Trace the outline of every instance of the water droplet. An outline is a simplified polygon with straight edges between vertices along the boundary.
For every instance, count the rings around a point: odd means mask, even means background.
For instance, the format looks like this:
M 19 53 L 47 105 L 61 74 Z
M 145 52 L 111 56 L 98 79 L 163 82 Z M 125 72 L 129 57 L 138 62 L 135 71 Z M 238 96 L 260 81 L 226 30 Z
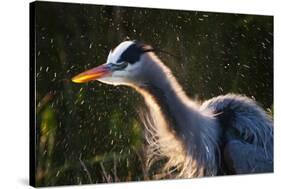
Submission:
M 266 49 L 266 46 L 264 42 L 261 43 L 263 48 Z
M 58 177 L 60 173 L 60 170 L 58 170 L 56 174 L 56 177 Z
M 249 69 L 251 67 L 245 64 L 241 65 L 245 68 Z

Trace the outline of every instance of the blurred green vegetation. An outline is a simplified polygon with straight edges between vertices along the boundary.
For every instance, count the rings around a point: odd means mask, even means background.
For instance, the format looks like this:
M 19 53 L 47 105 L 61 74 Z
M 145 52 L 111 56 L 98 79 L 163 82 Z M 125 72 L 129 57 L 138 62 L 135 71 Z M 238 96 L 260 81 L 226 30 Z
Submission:
M 144 103 L 139 94 L 126 87 L 114 87 L 95 82 L 84 84 L 76 84 L 71 82 L 71 77 L 84 70 L 102 64 L 106 60 L 109 50 L 125 39 L 135 39 L 146 42 L 157 48 L 165 50 L 180 57 L 180 60 L 162 53 L 158 55 L 172 70 L 189 96 L 200 101 L 215 96 L 231 92 L 244 94 L 256 100 L 273 115 L 273 17 L 269 16 L 245 15 L 202 12 L 103 6 L 41 2 L 36 2 L 36 23 L 35 27 L 36 33 L 36 145 L 36 186 L 44 186 L 142 180 L 151 179 L 153 175 L 145 170 L 143 153 L 144 143 L 141 124 L 136 109 Z

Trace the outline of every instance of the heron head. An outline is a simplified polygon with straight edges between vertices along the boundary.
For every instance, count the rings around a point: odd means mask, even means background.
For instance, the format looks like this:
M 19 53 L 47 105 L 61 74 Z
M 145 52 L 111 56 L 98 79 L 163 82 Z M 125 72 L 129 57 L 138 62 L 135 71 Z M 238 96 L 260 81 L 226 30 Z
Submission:
M 82 83 L 97 80 L 104 83 L 114 85 L 128 85 L 137 84 L 141 79 L 142 75 L 141 73 L 144 62 L 142 59 L 142 57 L 145 53 L 154 50 L 150 46 L 140 43 L 136 41 L 125 41 L 120 43 L 117 47 L 110 51 L 107 59 L 106 63 L 94 68 L 90 69 L 79 74 L 72 78 L 72 81 L 76 83 Z

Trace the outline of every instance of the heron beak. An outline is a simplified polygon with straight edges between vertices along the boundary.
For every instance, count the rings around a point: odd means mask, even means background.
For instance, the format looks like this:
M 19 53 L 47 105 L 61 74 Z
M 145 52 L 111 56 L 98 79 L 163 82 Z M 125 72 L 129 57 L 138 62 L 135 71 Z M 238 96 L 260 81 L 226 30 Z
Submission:
M 103 64 L 99 66 L 94 68 L 81 73 L 72 78 L 72 82 L 77 83 L 83 83 L 99 79 L 100 78 L 110 75 L 112 73 L 112 69 L 111 69 L 110 65 L 106 64 Z

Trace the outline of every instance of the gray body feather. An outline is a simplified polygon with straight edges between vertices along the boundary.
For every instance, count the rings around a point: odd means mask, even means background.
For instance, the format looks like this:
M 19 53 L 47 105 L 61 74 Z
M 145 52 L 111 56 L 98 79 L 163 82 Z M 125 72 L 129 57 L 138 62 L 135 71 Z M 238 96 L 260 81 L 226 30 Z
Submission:
M 224 148 L 224 154 L 223 152 L 225 166 L 227 169 L 227 173 L 230 174 L 240 174 L 259 173 L 272 172 L 273 170 L 273 162 L 271 157 L 267 155 L 265 149 L 254 144 L 252 144 L 245 142 L 241 140 L 232 140 L 228 142 L 227 143 Z
M 139 78 L 141 84 L 132 86 L 143 95 L 148 108 L 149 109 L 141 113 L 141 118 L 146 128 L 146 138 L 148 143 L 147 158 L 147 165 L 150 167 L 156 160 L 165 159 L 166 163 L 163 168 L 169 177 L 182 178 L 186 178 L 217 175 L 222 174 L 269 172 L 273 171 L 273 126 L 272 121 L 260 107 L 252 100 L 243 96 L 231 94 L 214 98 L 203 103 L 202 105 L 189 99 L 184 92 L 168 68 L 152 53 L 143 54 L 141 61 L 146 62 L 146 66 L 142 67 L 142 72 L 145 72 L 145 78 Z

